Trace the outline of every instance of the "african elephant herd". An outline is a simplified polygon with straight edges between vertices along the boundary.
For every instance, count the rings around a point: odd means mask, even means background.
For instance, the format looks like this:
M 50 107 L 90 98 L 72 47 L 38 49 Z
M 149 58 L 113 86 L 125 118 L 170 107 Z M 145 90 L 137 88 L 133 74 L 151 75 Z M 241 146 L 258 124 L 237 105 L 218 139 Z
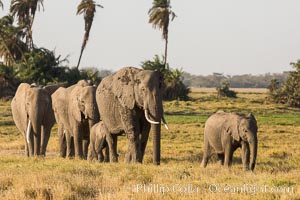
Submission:
M 88 81 L 82 80 L 76 84 L 69 87 L 47 86 L 45 87 L 23 83 L 19 86 L 11 104 L 14 122 L 24 137 L 25 145 L 25 155 L 31 156 L 45 155 L 52 127 L 57 122 L 60 151 L 60 157 L 76 157 L 84 159 L 114 162 L 118 162 L 117 143 L 118 136 L 125 134 L 128 140 L 128 148 L 125 158 L 125 162 L 138 162 L 142 163 L 150 131 L 152 132 L 153 150 L 153 164 L 160 165 L 160 156 L 161 120 L 168 129 L 164 116 L 163 103 L 163 76 L 159 71 L 144 70 L 132 67 L 125 67 L 103 79 L 97 88 Z M 257 125 L 255 117 L 251 114 L 247 115 L 219 111 L 208 118 L 204 130 L 204 153 L 201 165 L 205 167 L 211 154 L 216 153 L 222 165 L 227 167 L 231 165 L 233 153 L 238 147 L 242 147 L 242 159 L 244 170 L 254 170 L 257 152 Z

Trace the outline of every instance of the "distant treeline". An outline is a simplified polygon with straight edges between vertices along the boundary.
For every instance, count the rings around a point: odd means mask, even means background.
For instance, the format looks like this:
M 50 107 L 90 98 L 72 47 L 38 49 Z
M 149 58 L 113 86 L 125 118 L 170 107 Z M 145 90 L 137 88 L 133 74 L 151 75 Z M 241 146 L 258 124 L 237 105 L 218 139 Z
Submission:
M 222 82 L 227 81 L 229 82 L 230 86 L 230 87 L 237 88 L 266 88 L 270 85 L 271 81 L 271 80 L 276 79 L 280 84 L 286 81 L 289 75 L 289 72 L 277 73 L 267 73 L 263 75 L 250 75 L 252 74 L 237 75 L 229 76 L 231 75 L 226 75 L 219 73 L 214 73 L 211 75 L 204 76 L 202 75 L 193 75 L 189 73 L 185 72 L 183 74 L 183 82 L 186 86 L 191 87 L 216 87 L 220 86 Z

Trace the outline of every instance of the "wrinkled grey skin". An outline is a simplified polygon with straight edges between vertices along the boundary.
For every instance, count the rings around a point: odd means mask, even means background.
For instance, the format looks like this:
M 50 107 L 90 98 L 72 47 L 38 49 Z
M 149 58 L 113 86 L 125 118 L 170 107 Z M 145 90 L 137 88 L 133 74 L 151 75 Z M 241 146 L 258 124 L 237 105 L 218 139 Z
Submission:
M 110 134 L 102 121 L 100 121 L 93 126 L 90 131 L 90 141 L 88 153 L 88 160 L 97 160 L 100 162 L 109 162 L 109 151 L 108 146 L 106 140 L 106 135 Z M 102 151 L 104 148 L 105 150 L 105 157 Z
M 206 167 L 209 157 L 212 152 L 215 152 L 218 156 L 222 165 L 224 164 L 227 168 L 231 165 L 233 154 L 236 149 L 240 147 L 242 148 L 242 157 L 243 167 L 245 171 L 250 169 L 253 171 L 255 167 L 257 154 L 257 145 L 258 141 L 257 136 L 257 123 L 255 117 L 251 113 L 246 116 L 246 115 L 234 113 L 226 113 L 222 111 L 219 111 L 208 118 L 205 124 L 204 133 L 204 150 L 203 159 L 201 165 L 204 167 Z M 252 157 L 250 162 L 250 153 Z
M 124 133 L 126 133 L 129 142 L 128 151 L 125 157 L 125 162 L 142 162 L 149 135 L 150 129 L 151 128 L 153 135 L 153 163 L 159 165 L 160 163 L 160 141 L 161 127 L 160 122 L 163 116 L 162 91 L 163 77 L 161 73 L 157 71 L 143 70 L 132 67 L 125 67 L 115 73 L 104 78 L 98 87 L 96 93 L 96 98 L 101 118 L 110 133 L 107 137 L 107 141 L 109 146 L 110 158 L 110 162 L 117 162 L 117 135 Z M 146 120 L 144 111 L 147 110 L 151 119 L 158 124 L 151 124 Z
M 60 87 L 56 92 L 52 94 L 52 103 L 56 121 L 58 125 L 58 134 L 60 142 L 60 155 L 63 157 L 69 157 L 73 156 L 86 159 L 87 157 L 89 141 L 89 131 L 92 126 L 99 121 L 99 113 L 96 102 L 95 95 L 96 88 L 90 85 L 89 81 L 81 80 L 76 84 L 67 88 Z
M 53 86 L 41 87 L 33 85 L 31 86 L 26 83 L 22 83 L 18 88 L 14 97 L 11 104 L 13 119 L 17 127 L 24 137 L 25 143 L 25 156 L 31 156 L 46 155 L 46 149 L 49 139 L 52 127 L 55 123 L 54 114 L 52 108 L 51 99 L 51 95 L 59 86 Z M 26 138 L 27 136 L 27 130 L 29 130 L 28 134 L 29 144 Z M 29 119 L 31 123 L 29 124 Z

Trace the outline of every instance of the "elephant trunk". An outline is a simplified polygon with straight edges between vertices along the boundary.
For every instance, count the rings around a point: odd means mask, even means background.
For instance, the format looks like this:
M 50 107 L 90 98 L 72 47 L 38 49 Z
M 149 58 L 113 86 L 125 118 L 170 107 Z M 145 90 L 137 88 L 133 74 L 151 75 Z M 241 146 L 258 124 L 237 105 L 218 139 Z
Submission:
M 253 137 L 253 139 L 249 141 L 250 145 L 251 152 L 250 152 L 252 159 L 251 157 L 250 165 L 250 169 L 253 171 L 255 167 L 256 162 L 257 152 L 258 144 L 257 137 Z
M 161 138 L 161 122 L 163 115 L 163 113 L 162 100 L 155 95 L 153 95 L 150 101 L 144 104 L 145 114 L 145 116 L 149 123 L 151 123 L 151 129 L 153 140 L 153 163 L 156 165 L 160 165 L 160 152 L 161 146 L 160 142 Z
M 159 123 L 158 125 L 152 124 L 151 127 L 153 139 L 153 163 L 156 165 L 160 165 L 160 149 L 161 143 L 160 145 L 161 133 L 161 127 Z

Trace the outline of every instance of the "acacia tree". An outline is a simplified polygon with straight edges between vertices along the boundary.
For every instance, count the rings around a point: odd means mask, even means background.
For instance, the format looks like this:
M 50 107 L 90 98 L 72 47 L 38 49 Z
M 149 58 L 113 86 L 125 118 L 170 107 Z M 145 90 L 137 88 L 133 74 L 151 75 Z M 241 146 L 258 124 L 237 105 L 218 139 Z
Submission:
M 152 4 L 152 6 L 148 12 L 149 16 L 149 23 L 151 23 L 154 29 L 158 29 L 162 30 L 162 36 L 165 41 L 165 46 L 164 61 L 164 65 L 168 64 L 167 63 L 168 40 L 169 25 L 170 20 L 170 18 L 172 22 L 173 20 L 176 16 L 176 15 L 171 9 L 170 0 L 154 0 Z
M 33 43 L 32 28 L 35 17 L 36 11 L 43 7 L 43 0 L 12 0 L 11 3 L 10 11 L 13 16 L 18 20 L 18 23 L 20 27 L 24 27 L 26 35 L 26 44 L 28 48 L 28 49 L 32 49 L 34 47 Z
M 82 0 L 80 4 L 78 5 L 77 10 L 77 15 L 82 14 L 83 14 L 84 18 L 85 26 L 85 31 L 81 48 L 81 50 L 77 66 L 77 70 L 79 67 L 83 52 L 86 46 L 89 36 L 93 21 L 94 21 L 94 16 L 96 11 L 96 7 L 100 7 L 103 8 L 103 6 L 99 4 L 96 4 L 96 2 L 92 0 Z

